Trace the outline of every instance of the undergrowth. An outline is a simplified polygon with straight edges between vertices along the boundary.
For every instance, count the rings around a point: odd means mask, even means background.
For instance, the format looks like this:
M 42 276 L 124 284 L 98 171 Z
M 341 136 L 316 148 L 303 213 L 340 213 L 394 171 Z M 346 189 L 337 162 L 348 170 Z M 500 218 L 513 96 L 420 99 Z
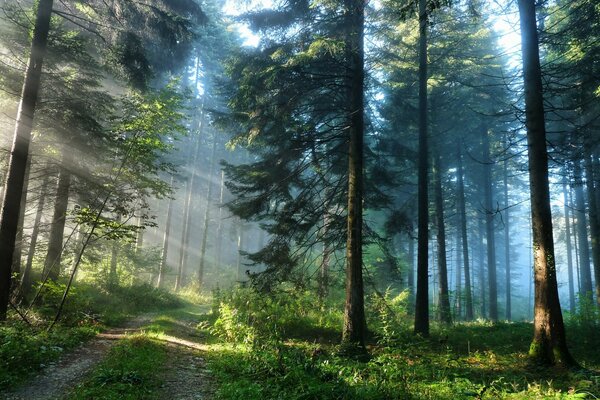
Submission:
M 27 317 L 31 325 L 21 321 L 17 315 L 11 314 L 10 319 L 0 325 L 0 391 L 16 386 L 28 376 L 55 360 L 65 351 L 92 337 L 105 326 L 115 325 L 136 314 L 178 307 L 184 304 L 178 297 L 163 290 L 159 290 L 149 285 L 118 287 L 108 291 L 86 284 L 79 284 L 74 286 L 67 301 L 61 322 L 48 332 L 47 328 L 55 313 L 64 289 L 63 284 L 50 284 L 43 290 L 41 299 L 29 310 Z
M 589 369 L 581 372 L 541 368 L 529 363 L 527 352 L 533 330 L 530 323 L 491 323 L 483 321 L 460 323 L 450 327 L 433 324 L 430 338 L 424 340 L 412 334 L 412 319 L 406 312 L 408 299 L 405 294 L 374 296 L 367 298 L 370 333 L 368 348 L 370 359 L 363 361 L 343 356 L 338 343 L 342 323 L 341 300 L 319 304 L 311 293 L 294 290 L 284 286 L 268 295 L 259 294 L 249 289 L 240 289 L 215 295 L 212 325 L 204 324 L 200 328 L 209 330 L 223 342 L 210 354 L 210 365 L 219 383 L 218 399 L 409 399 L 556 399 L 597 398 L 600 394 L 600 373 L 592 371 L 600 366 L 600 354 L 589 350 L 600 348 L 598 335 L 582 337 L 589 334 L 588 326 L 574 324 L 569 326 L 568 333 L 573 339 L 570 344 L 574 354 Z
M 88 399 L 121 400 L 153 399 L 157 398 L 157 391 L 161 383 L 156 372 L 158 367 L 164 364 L 166 357 L 166 350 L 160 343 L 145 335 L 135 335 L 120 342 L 112 348 L 107 356 L 95 370 L 90 377 L 80 385 L 76 387 L 68 398 L 69 400 Z

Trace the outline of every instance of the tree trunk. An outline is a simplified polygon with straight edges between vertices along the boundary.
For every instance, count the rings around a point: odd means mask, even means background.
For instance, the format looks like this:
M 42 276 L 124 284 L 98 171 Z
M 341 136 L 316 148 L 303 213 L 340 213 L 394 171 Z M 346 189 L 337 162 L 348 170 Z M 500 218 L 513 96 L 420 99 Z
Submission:
M 142 249 L 143 249 L 144 241 L 144 236 L 145 230 L 143 226 L 142 227 L 143 221 L 142 216 L 138 217 L 137 225 L 139 229 L 137 232 L 135 246 L 135 254 L 139 254 Z
M 216 135 L 213 131 L 213 143 L 208 175 L 208 187 L 206 195 L 206 205 L 203 222 L 203 231 L 200 252 L 200 256 L 198 274 L 198 278 L 199 290 L 203 289 L 202 288 L 204 276 L 206 260 L 206 249 L 210 219 L 211 201 L 213 184 L 212 183 L 213 173 L 216 155 L 217 141 Z
M 585 162 L 584 160 L 586 176 L 586 186 L 588 197 L 589 218 L 592 254 L 594 269 L 596 300 L 599 307 L 600 305 L 600 223 L 596 193 L 597 188 L 595 186 L 594 171 L 592 157 L 589 151 L 584 151 Z
M 223 211 L 224 192 L 225 186 L 224 182 L 225 180 L 225 175 L 224 170 L 221 170 L 220 190 L 219 205 L 218 224 L 216 234 L 216 238 L 217 242 L 216 247 L 216 264 L 217 268 L 220 268 L 221 261 L 222 239 L 223 215 L 222 217 Z
M 363 179 L 364 105 L 364 12 L 365 2 L 361 0 L 345 0 L 347 37 L 345 46 L 348 65 L 348 106 L 349 138 L 347 236 L 346 261 L 346 294 L 344 315 L 343 338 L 344 343 L 363 348 L 366 334 L 366 322 L 364 308 L 364 295 L 362 269 L 362 257 Z
M 118 265 L 118 255 L 119 249 L 117 240 L 114 240 L 111 247 L 111 255 L 109 275 L 109 281 L 108 279 L 109 288 L 113 289 L 118 286 L 118 273 L 117 269 Z M 122 223 L 121 222 L 121 218 L 119 214 L 114 221 L 118 224 Z M 78 258 L 76 256 L 75 260 Z
M 415 245 L 413 238 L 411 234 L 407 235 L 408 247 L 408 256 L 409 260 L 408 265 L 407 281 L 407 286 L 409 293 L 409 303 L 408 307 L 409 313 L 414 310 L 415 280 Z
M 245 245 L 244 240 L 245 227 L 245 223 L 240 219 L 239 220 L 237 247 L 237 260 L 236 265 L 237 277 L 237 281 L 241 284 L 246 281 L 243 280 L 244 274 L 242 270 L 242 252 Z
M 578 247 L 577 222 L 575 215 L 577 213 L 573 212 L 571 214 L 571 223 L 573 240 L 572 242 L 574 253 L 573 252 L 575 265 L 574 266 L 576 272 L 577 280 L 577 297 L 581 292 L 580 266 L 579 255 L 580 253 Z M 575 209 L 573 197 L 572 188 L 569 191 L 569 202 L 571 209 Z
M 472 290 L 471 284 L 470 269 L 467 229 L 466 208 L 466 203 L 464 185 L 464 174 L 462 160 L 462 152 L 459 145 L 458 156 L 458 169 L 457 173 L 458 193 L 458 202 L 459 212 L 462 249 L 462 256 L 465 281 L 465 320 L 470 321 L 474 318 Z
M 454 301 L 456 320 L 461 320 L 463 311 L 462 284 L 462 267 L 463 269 L 462 260 L 461 231 L 460 228 L 460 210 L 457 209 L 456 233 L 455 240 L 456 245 L 455 280 L 455 301 Z
M 483 244 L 484 230 L 482 219 L 478 218 L 478 235 L 479 265 L 479 273 L 480 299 L 480 306 L 481 318 L 486 318 L 487 314 L 486 289 L 485 291 L 485 271 L 484 248 Z
M 511 286 L 511 268 L 510 245 L 510 217 L 509 206 L 510 206 L 508 190 L 508 159 L 505 159 L 503 163 L 503 178 L 505 211 L 504 222 L 504 233 L 505 267 L 506 304 L 505 315 L 507 321 L 511 321 L 512 317 Z M 508 140 L 505 139 L 505 146 L 508 146 Z
M 25 173 L 31 139 L 31 134 L 41 78 L 43 61 L 45 55 L 48 35 L 49 31 L 53 0 L 40 0 L 38 4 L 31 48 L 20 100 L 6 181 L 0 220 L 0 321 L 5 320 L 8 306 L 11 283 L 12 264 L 20 211 L 21 198 L 24 184 Z
M 13 263 L 12 268 L 13 276 L 20 278 L 21 272 L 21 268 L 23 244 L 23 239 L 24 223 L 26 211 L 26 206 L 30 175 L 31 163 L 31 157 L 28 157 L 25 174 L 21 198 L 17 234 L 15 240 L 15 249 L 13 255 Z
M 579 267 L 581 283 L 580 296 L 591 303 L 593 301 L 590 257 L 587 227 L 587 220 L 585 203 L 583 189 L 583 180 L 580 162 L 576 160 L 574 163 L 574 174 L 575 196 L 577 219 L 577 230 L 579 253 Z
M 434 158 L 434 186 L 437 229 L 438 266 L 439 280 L 439 317 L 440 321 L 447 324 L 451 324 L 451 315 L 449 298 L 448 283 L 447 261 L 446 256 L 446 234 L 444 216 L 444 212 L 443 195 L 441 179 L 441 162 L 439 154 L 436 154 Z
M 321 304 L 328 295 L 329 287 L 329 273 L 330 255 L 331 251 L 329 245 L 324 238 L 323 245 L 323 252 L 322 259 L 319 270 L 318 293 L 319 297 Z M 323 219 L 323 232 L 322 236 L 326 236 L 329 228 L 330 218 L 328 212 L 325 212 Z
M 63 249 L 64 232 L 69 198 L 69 192 L 71 180 L 71 173 L 66 168 L 68 156 L 63 156 L 63 166 L 60 167 L 53 216 L 48 245 L 48 249 L 44 265 L 44 272 L 51 280 L 55 281 L 59 278 L 61 270 L 61 261 Z
M 156 287 L 160 288 L 163 286 L 167 269 L 168 253 L 170 234 L 172 215 L 173 205 L 174 201 L 173 198 L 169 198 L 164 234 L 163 236 L 162 251 L 161 260 L 157 282 Z M 174 182 L 173 176 L 171 176 L 170 187 L 172 187 Z
M 569 209 L 570 206 L 568 198 L 568 193 L 566 175 L 562 181 L 564 208 L 565 228 L 567 258 L 568 276 L 569 298 L 570 313 L 574 315 L 576 310 L 574 283 L 571 238 L 570 214 Z
M 484 192 L 486 232 L 487 254 L 489 297 L 489 318 L 494 322 L 498 321 L 497 290 L 496 258 L 495 247 L 494 216 L 492 178 L 492 162 L 490 154 L 489 132 L 486 130 L 483 136 L 484 168 Z
M 184 232 L 182 232 L 183 238 L 176 282 L 176 287 L 180 288 L 183 282 L 183 278 L 188 262 L 190 254 L 189 248 L 192 232 L 192 219 L 193 215 L 192 210 L 192 200 L 196 190 L 197 166 L 201 147 L 200 145 L 205 125 L 204 114 L 204 97 L 203 99 L 201 107 L 199 126 L 198 129 L 198 135 L 194 152 L 191 177 L 188 183 L 188 188 L 184 213 L 185 223 Z
M 192 195 L 191 190 L 191 184 L 190 180 L 186 180 L 185 186 L 186 190 L 186 195 L 184 203 L 183 213 L 182 220 L 182 231 L 180 251 L 176 278 L 174 290 L 179 291 L 183 285 L 184 268 L 187 250 L 187 246 L 186 239 L 188 235 L 189 226 L 188 221 L 191 204 L 191 199 Z
M 547 155 L 542 83 L 535 9 L 535 0 L 518 0 L 519 8 L 522 42 L 526 124 L 528 151 L 534 260 L 535 290 L 534 335 L 529 354 L 534 360 L 548 364 L 559 364 L 570 366 L 576 364 L 567 347 L 557 285 L 548 172 L 548 155 Z
M 429 315 L 428 254 L 429 250 L 428 237 L 429 210 L 428 191 L 428 158 L 427 97 L 428 64 L 427 57 L 427 0 L 419 0 L 419 144 L 418 175 L 418 240 L 417 263 L 417 284 L 415 300 L 415 318 L 414 329 L 415 333 L 427 337 L 429 333 Z
M 43 211 L 46 197 L 46 193 L 49 182 L 49 175 L 46 174 L 42 183 L 40 190 L 38 203 L 29 246 L 25 267 L 22 274 L 21 281 L 21 293 L 25 296 L 30 292 L 32 283 L 31 278 L 32 265 L 38 238 Z

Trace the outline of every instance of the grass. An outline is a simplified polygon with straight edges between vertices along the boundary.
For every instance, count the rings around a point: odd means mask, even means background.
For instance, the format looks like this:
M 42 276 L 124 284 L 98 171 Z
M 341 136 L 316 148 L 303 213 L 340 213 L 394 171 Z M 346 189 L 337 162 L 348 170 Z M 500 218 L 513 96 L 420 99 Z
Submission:
M 147 285 L 116 288 L 109 292 L 84 283 L 76 285 L 67 301 L 63 320 L 49 333 L 47 327 L 54 314 L 61 297 L 64 286 L 59 284 L 51 284 L 44 292 L 39 303 L 31 309 L 28 318 L 33 322 L 30 326 L 21 321 L 14 315 L 4 323 L 0 324 L 0 391 L 16 387 L 47 364 L 59 358 L 62 353 L 89 339 L 108 326 L 114 326 L 135 315 L 160 309 L 170 309 L 183 306 L 184 302 L 175 296 Z
M 97 327 L 88 326 L 76 327 L 58 327 L 50 332 L 43 328 L 37 327 L 31 327 L 21 322 L 14 322 L 0 326 L 0 390 L 15 386 L 21 383 L 29 376 L 51 362 L 56 360 L 65 352 L 82 342 L 96 335 Z
M 145 399 L 149 400 L 158 398 L 156 390 L 160 388 L 161 382 L 158 372 L 166 359 L 166 351 L 163 344 L 146 334 L 139 334 L 123 340 L 112 348 L 108 355 L 86 380 L 73 391 L 66 399 L 73 400 L 97 399 L 112 400 L 130 400 Z
M 339 318 L 334 308 L 322 308 L 320 313 L 313 313 L 303 305 L 304 299 L 295 300 L 288 294 L 283 295 L 290 306 L 280 314 L 280 305 L 271 307 L 269 301 L 262 301 L 250 294 L 248 302 L 240 301 L 235 295 L 222 298 L 213 325 L 202 325 L 205 330 L 217 335 L 221 343 L 211 347 L 208 360 L 218 383 L 217 399 L 288 399 L 292 400 L 321 399 L 372 399 L 563 399 L 598 398 L 600 394 L 600 352 L 600 337 L 587 327 L 571 323 L 568 330 L 572 352 L 587 370 L 577 371 L 544 368 L 530 364 L 527 354 L 533 330 L 530 323 L 491 323 L 483 321 L 457 324 L 448 328 L 433 323 L 431 338 L 425 339 L 412 335 L 411 318 L 402 312 L 400 300 L 395 306 L 393 300 L 385 307 L 371 302 L 368 307 L 372 332 L 368 345 L 369 357 L 363 361 L 343 356 L 337 340 L 331 335 L 322 335 L 332 328 L 331 322 Z M 301 335 L 290 328 L 298 325 L 302 321 Z M 246 337 L 235 336 L 232 331 L 245 333 Z M 387 312 L 397 306 L 396 313 Z

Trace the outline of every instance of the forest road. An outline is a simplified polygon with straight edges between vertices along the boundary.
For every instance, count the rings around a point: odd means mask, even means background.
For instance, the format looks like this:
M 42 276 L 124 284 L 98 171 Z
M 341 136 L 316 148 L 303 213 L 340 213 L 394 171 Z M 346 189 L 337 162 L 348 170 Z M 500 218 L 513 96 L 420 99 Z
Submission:
M 93 370 L 105 356 L 112 346 L 127 335 L 142 331 L 146 325 L 152 321 L 153 316 L 149 314 L 140 316 L 128 322 L 124 326 L 106 331 L 62 356 L 59 360 L 49 365 L 24 385 L 4 394 L 0 394 L 0 400 L 57 400 L 66 397 L 73 388 L 83 381 L 87 374 Z M 176 336 L 162 335 L 160 340 L 164 342 L 167 350 L 167 362 L 162 368 L 162 377 L 163 383 L 158 394 L 158 399 L 181 400 L 201 400 L 210 398 L 213 390 L 202 354 L 204 346 L 196 341 L 193 327 L 181 322 L 181 327 L 177 331 Z

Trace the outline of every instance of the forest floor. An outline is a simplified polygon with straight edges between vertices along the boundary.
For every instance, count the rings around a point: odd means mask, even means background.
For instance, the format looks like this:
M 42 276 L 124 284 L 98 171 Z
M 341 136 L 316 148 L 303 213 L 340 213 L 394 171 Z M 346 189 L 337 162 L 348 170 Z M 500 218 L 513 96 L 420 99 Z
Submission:
M 191 306 L 159 313 L 144 314 L 130 320 L 118 327 L 107 330 L 63 355 L 60 359 L 45 366 L 40 373 L 13 390 L 0 395 L 1 400 L 44 400 L 101 398 L 108 399 L 149 399 L 196 400 L 209 398 L 214 390 L 210 376 L 205 366 L 203 337 L 197 333 L 196 326 L 199 318 L 206 310 L 201 306 Z M 145 354 L 146 345 L 150 351 Z

